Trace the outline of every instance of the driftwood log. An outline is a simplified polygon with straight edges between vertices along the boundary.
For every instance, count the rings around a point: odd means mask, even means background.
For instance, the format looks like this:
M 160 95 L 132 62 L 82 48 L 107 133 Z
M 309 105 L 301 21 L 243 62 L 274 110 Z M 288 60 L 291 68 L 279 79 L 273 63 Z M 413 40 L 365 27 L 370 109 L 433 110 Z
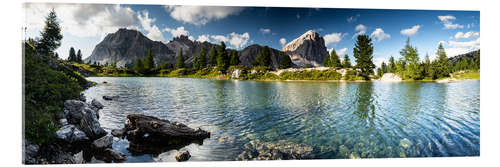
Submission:
M 194 129 L 189 127 L 184 124 L 176 122 L 171 122 L 167 120 L 140 114 L 131 114 L 127 116 L 128 119 L 125 123 L 125 128 L 121 129 L 116 129 L 112 131 L 112 135 L 119 137 L 126 137 L 130 142 L 128 150 L 135 154 L 143 154 L 148 153 L 157 154 L 174 149 L 178 149 L 190 144 L 195 143 L 202 144 L 203 139 L 210 137 L 210 132 L 208 132 L 199 128 Z

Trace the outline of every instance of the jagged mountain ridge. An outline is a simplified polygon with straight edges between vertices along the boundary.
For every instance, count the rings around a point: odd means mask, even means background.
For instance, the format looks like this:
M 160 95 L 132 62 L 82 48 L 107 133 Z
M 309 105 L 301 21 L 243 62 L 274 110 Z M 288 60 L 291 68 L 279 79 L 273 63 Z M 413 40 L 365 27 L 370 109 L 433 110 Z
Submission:
M 157 63 L 164 61 L 171 65 L 176 64 L 176 58 L 178 53 L 182 49 L 185 59 L 185 63 L 188 67 L 192 66 L 194 56 L 200 53 L 202 46 L 205 50 L 208 62 L 209 52 L 212 46 L 219 47 L 219 45 L 208 42 L 192 41 L 186 36 L 179 36 L 166 43 L 151 40 L 138 31 L 129 29 L 122 28 L 116 32 L 107 35 L 94 49 L 91 55 L 83 61 L 92 63 L 97 62 L 101 64 L 112 63 L 116 62 L 118 66 L 123 66 L 129 63 L 134 63 L 137 59 L 145 57 L 150 47 Z M 323 38 L 317 33 L 313 31 L 308 31 L 303 35 L 285 46 L 281 51 L 273 48 L 269 48 L 273 67 L 278 68 L 281 54 L 289 54 L 292 60 L 294 67 L 302 67 L 308 64 L 312 66 L 319 66 L 322 62 L 324 54 L 327 53 Z M 240 61 L 240 65 L 247 66 L 253 66 L 256 57 L 259 56 L 264 46 L 253 44 L 238 51 Z M 228 49 L 229 54 L 232 49 Z

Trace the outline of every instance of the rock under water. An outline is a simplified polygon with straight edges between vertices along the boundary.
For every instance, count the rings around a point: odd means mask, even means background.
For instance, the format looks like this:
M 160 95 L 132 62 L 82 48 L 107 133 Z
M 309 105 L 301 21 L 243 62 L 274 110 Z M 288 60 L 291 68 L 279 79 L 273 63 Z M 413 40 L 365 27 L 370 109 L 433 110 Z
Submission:
M 309 146 L 285 141 L 279 141 L 275 143 L 271 142 L 252 141 L 244 145 L 244 151 L 237 156 L 236 160 L 280 160 L 303 159 L 310 159 L 314 158 L 313 155 L 313 148 Z

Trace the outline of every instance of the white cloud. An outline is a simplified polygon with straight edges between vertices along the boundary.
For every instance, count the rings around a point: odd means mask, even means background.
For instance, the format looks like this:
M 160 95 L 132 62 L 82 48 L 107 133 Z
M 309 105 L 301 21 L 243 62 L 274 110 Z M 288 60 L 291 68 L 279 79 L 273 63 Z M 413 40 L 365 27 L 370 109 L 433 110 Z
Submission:
M 456 47 L 469 48 L 475 50 L 480 48 L 480 38 L 477 38 L 476 40 L 464 42 L 450 41 L 448 43 L 449 46 Z
M 378 28 L 376 29 L 374 29 L 376 30 L 372 32 L 371 37 L 375 39 L 375 41 L 380 41 L 384 39 L 390 38 L 390 35 L 385 33 L 383 30 L 384 29 Z
M 150 18 L 149 15 L 148 11 L 144 11 L 138 14 L 138 15 L 142 28 L 147 32 L 146 36 L 150 39 L 156 41 L 165 41 L 165 40 L 162 33 L 159 28 L 155 25 L 151 25 L 157 20 L 154 18 Z
M 211 35 L 210 37 L 213 41 L 217 43 L 224 42 L 228 42 L 231 47 L 236 48 L 236 49 L 241 48 L 247 44 L 250 39 L 249 33 L 247 32 L 240 34 L 233 32 L 225 36 L 221 35 Z
M 347 18 L 347 21 L 350 23 L 358 21 L 357 20 L 360 16 L 360 14 L 356 14 L 358 15 L 352 16 Z
M 331 44 L 335 44 L 341 41 L 343 36 L 343 34 L 341 33 L 330 33 L 332 34 L 328 34 L 324 36 L 325 45 L 329 46 L 327 45 Z
M 172 29 L 167 27 L 162 30 L 168 32 L 170 32 L 171 33 L 173 37 L 178 37 L 182 35 L 187 36 L 189 36 L 189 32 L 186 30 L 185 29 L 182 25 L 181 27 L 177 27 L 176 29 Z
M 380 68 L 383 61 L 384 62 L 387 64 L 388 61 L 384 58 L 373 58 L 373 62 L 376 66 L 376 67 Z
M 206 42 L 210 42 L 209 35 L 205 35 L 207 34 L 198 36 L 197 41 L 203 42 L 208 41 Z
M 170 16 L 175 19 L 182 22 L 197 25 L 203 25 L 213 20 L 217 20 L 225 18 L 231 15 L 237 15 L 245 9 L 241 7 L 217 6 L 180 6 L 174 5 L 176 6 L 166 6 L 164 7 L 166 11 L 170 12 Z
M 107 34 L 115 32 L 120 28 L 137 29 L 140 22 L 137 12 L 128 7 L 124 7 L 119 5 L 101 4 L 83 4 L 29 3 L 24 3 L 23 7 L 26 16 L 25 18 L 24 27 L 27 27 L 27 37 L 35 38 L 39 36 L 44 24 L 45 18 L 51 9 L 55 9 L 61 29 L 61 33 L 64 37 L 61 42 L 63 44 L 56 50 L 61 58 L 66 58 L 70 47 L 81 49 L 84 58 L 90 55 L 95 45 L 103 39 Z
M 259 31 L 263 34 L 268 34 L 272 31 L 270 29 L 260 28 Z
M 450 57 L 456 56 L 462 54 L 463 54 L 480 49 L 480 38 L 477 38 L 477 39 L 469 41 L 463 42 L 453 41 L 451 40 L 447 42 L 443 41 L 441 41 L 439 42 L 444 44 L 442 45 L 446 45 L 445 50 L 447 56 Z M 433 58 L 437 57 L 437 55 L 434 55 L 430 57 Z
M 362 24 L 360 24 L 355 27 L 355 32 L 356 32 L 353 36 L 352 38 L 355 38 L 356 36 L 365 34 L 367 30 L 367 27 Z
M 400 32 L 402 35 L 411 36 L 415 35 L 421 27 L 420 25 L 416 25 L 410 28 L 401 30 L 401 32 Z
M 343 57 L 341 56 L 345 55 L 345 53 L 346 53 L 348 49 L 346 48 L 341 48 L 343 49 L 336 50 L 337 55 L 340 57 Z
M 456 38 L 454 39 L 463 39 L 472 38 L 476 38 L 480 37 L 480 33 L 475 31 L 470 31 L 465 33 L 461 32 L 457 32 L 454 37 Z
M 451 15 L 448 15 L 444 16 L 438 16 L 439 21 L 440 20 L 444 27 L 442 28 L 447 29 L 451 29 L 464 28 L 464 26 L 459 24 L 454 24 L 453 21 L 456 20 L 456 17 Z
M 284 38 L 282 38 L 279 40 L 281 45 L 284 46 L 286 43 L 286 39 Z

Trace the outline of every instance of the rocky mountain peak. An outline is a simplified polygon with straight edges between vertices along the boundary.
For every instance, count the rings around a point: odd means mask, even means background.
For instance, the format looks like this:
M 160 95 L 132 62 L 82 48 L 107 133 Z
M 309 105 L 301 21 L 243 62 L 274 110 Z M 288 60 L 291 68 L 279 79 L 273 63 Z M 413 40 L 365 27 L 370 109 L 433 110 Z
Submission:
M 297 65 L 302 67 L 306 65 L 315 66 L 321 66 L 323 58 L 327 51 L 323 37 L 319 34 L 313 30 L 309 30 L 303 34 L 299 37 L 290 42 L 282 48 L 282 51 L 290 55 L 293 63 Z

